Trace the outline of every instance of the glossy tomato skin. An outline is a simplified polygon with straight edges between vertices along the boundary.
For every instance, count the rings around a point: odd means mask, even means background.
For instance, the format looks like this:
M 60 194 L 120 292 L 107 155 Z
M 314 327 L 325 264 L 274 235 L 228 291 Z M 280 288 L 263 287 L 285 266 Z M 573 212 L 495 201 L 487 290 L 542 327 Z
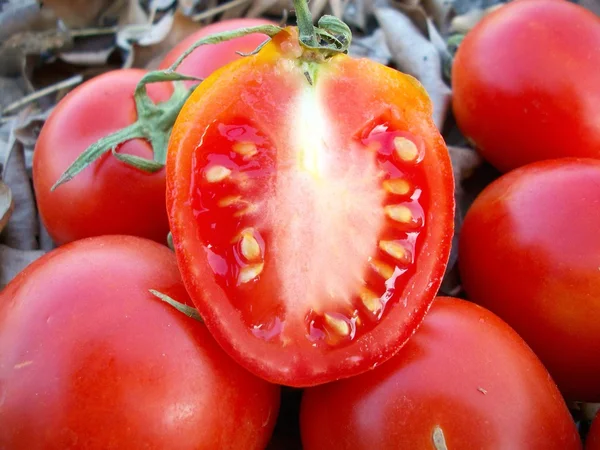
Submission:
M 535 163 L 506 174 L 487 187 L 475 201 L 467 213 L 459 241 L 459 263 L 463 284 L 469 298 L 493 311 L 510 324 L 528 343 L 544 363 L 566 397 L 571 400 L 600 401 L 600 361 L 591 355 L 600 354 L 600 235 L 597 231 L 600 227 L 600 160 L 566 158 Z
M 235 52 L 249 53 L 255 50 L 261 44 L 269 38 L 265 35 L 256 33 L 216 44 L 201 46 L 192 52 L 178 67 L 177 72 L 187 75 L 202 78 L 208 77 L 211 73 L 225 65 L 243 57 Z M 274 25 L 273 21 L 257 18 L 239 18 L 216 22 L 206 26 L 184 39 L 171 50 L 160 63 L 159 69 L 168 69 L 176 60 L 180 56 L 199 39 L 218 33 L 263 25 Z
M 367 60 L 355 60 L 341 54 L 313 67 L 316 83 L 309 83 L 297 59 L 302 50 L 294 40 L 296 29 L 287 27 L 257 54 L 222 68 L 199 85 L 182 110 L 172 133 L 167 164 L 167 204 L 176 253 L 186 288 L 216 340 L 241 366 L 271 382 L 297 387 L 310 386 L 358 374 L 390 358 L 406 341 L 423 318 L 441 282 L 449 252 L 453 225 L 453 180 L 447 149 L 431 118 L 431 104 L 420 84 L 413 78 Z M 403 198 L 385 192 L 378 174 L 395 169 L 418 187 L 409 189 L 415 196 L 422 195 L 423 203 L 410 204 L 420 219 L 408 233 L 419 242 L 406 254 L 407 266 L 393 267 L 390 255 L 384 255 L 381 247 L 404 229 L 384 209 Z M 424 150 L 416 160 L 399 162 L 391 152 L 382 154 L 362 138 L 376 128 L 418 136 Z M 387 304 L 385 313 L 360 304 L 359 287 L 373 281 L 379 289 L 373 301 Z M 246 263 L 242 244 L 247 234 L 261 236 L 250 240 L 256 248 L 255 263 L 243 267 L 257 272 L 244 280 L 239 263 Z M 378 272 L 369 265 L 384 257 L 391 264 Z M 232 142 L 241 133 L 259 143 Z
M 0 449 L 106 449 L 110 448 L 147 449 L 259 449 L 265 447 L 274 425 L 279 405 L 279 388 L 254 377 L 236 364 L 221 350 L 204 326 L 154 297 L 148 290 L 156 289 L 182 302 L 189 303 L 173 254 L 166 247 L 148 240 L 126 236 L 109 236 L 81 240 L 64 246 L 46 255 L 28 267 L 11 282 L 0 295 Z
M 43 222 L 54 241 L 59 245 L 87 237 L 110 234 L 123 234 L 139 236 L 166 243 L 168 231 L 168 221 L 165 208 L 165 169 L 152 173 L 143 172 L 117 160 L 109 152 L 72 179 L 51 193 L 50 189 L 72 162 L 89 146 L 101 138 L 133 123 L 137 116 L 133 95 L 135 87 L 146 72 L 138 69 L 128 69 L 109 72 L 89 80 L 69 93 L 57 106 L 44 125 L 36 145 L 33 160 L 33 179 L 39 211 Z M 153 159 L 152 149 L 149 143 L 139 138 L 119 145 L 118 152 Z M 168 100 L 172 90 L 169 83 L 149 85 L 148 90 L 151 99 L 156 102 Z
M 534 161 L 564 157 L 600 157 L 600 128 L 597 124 L 600 110 L 600 19 L 590 11 L 571 2 L 555 0 L 519 0 L 508 4 L 483 19 L 465 38 L 458 49 L 452 70 L 453 106 L 458 125 L 464 134 L 472 140 L 483 156 L 497 168 L 504 172 Z
M 376 449 L 402 449 L 427 450 L 435 448 L 541 450 L 564 450 L 582 448 L 574 423 L 563 399 L 544 367 L 525 343 L 509 326 L 487 310 L 469 302 L 450 298 L 438 298 L 416 333 L 395 357 L 381 366 L 356 377 L 306 390 L 302 400 L 300 425 L 304 450 L 315 450 L 333 448 L 343 450 Z

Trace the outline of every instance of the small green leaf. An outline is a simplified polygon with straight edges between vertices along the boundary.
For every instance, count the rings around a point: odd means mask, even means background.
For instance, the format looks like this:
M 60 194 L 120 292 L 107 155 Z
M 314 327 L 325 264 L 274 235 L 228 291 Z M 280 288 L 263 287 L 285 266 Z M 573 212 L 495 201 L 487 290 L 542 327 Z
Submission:
M 255 49 L 253 51 L 246 53 L 240 51 L 236 51 L 237 54 L 244 57 L 251 56 L 255 55 L 256 54 L 267 44 L 271 41 L 270 37 L 263 42 Z
M 116 147 L 120 144 L 133 139 L 144 137 L 144 133 L 138 122 L 127 127 L 105 137 L 96 142 L 86 149 L 66 170 L 52 187 L 51 190 L 52 192 L 62 184 L 70 180 L 93 162 L 99 158 L 105 153 Z
M 168 304 L 187 316 L 196 320 L 200 322 L 203 322 L 202 318 L 196 309 L 187 305 L 183 304 L 160 292 L 150 288 L 149 292 L 162 301 Z
M 143 171 L 150 173 L 154 173 L 164 168 L 164 164 L 156 161 L 133 155 L 117 153 L 114 147 L 112 150 L 112 155 L 120 161 L 126 164 Z
M 318 28 L 325 30 L 334 36 L 337 41 L 341 44 L 340 50 L 347 51 L 351 41 L 352 34 L 350 28 L 342 21 L 338 18 L 334 16 L 328 15 L 324 15 L 319 19 L 318 24 Z

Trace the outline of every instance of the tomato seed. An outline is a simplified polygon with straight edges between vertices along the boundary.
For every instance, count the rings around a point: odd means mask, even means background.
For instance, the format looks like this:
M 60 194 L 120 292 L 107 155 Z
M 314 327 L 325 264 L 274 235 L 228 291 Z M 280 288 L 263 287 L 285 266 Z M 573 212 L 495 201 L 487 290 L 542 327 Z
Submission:
M 223 166 L 219 165 L 216 165 L 209 168 L 205 171 L 205 176 L 206 180 L 210 183 L 216 183 L 222 181 L 227 178 L 231 174 L 231 170 Z
M 393 142 L 396 153 L 400 159 L 406 162 L 416 162 L 419 156 L 419 151 L 415 143 L 408 139 L 401 136 L 399 136 L 394 138 Z
M 383 181 L 383 186 L 386 191 L 391 194 L 398 195 L 407 195 L 411 192 L 411 187 L 410 183 L 406 180 L 402 179 L 391 179 Z

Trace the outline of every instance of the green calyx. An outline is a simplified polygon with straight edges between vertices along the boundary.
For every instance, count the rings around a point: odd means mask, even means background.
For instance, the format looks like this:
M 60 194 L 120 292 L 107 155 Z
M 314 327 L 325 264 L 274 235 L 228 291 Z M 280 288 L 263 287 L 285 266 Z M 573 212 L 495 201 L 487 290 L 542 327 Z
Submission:
M 351 40 L 351 31 L 347 25 L 335 16 L 325 15 L 320 18 L 316 27 L 313 24 L 312 16 L 308 7 L 306 0 L 294 0 L 294 7 L 296 13 L 300 44 L 307 49 L 314 51 L 326 57 L 329 57 L 339 53 L 347 53 Z
M 189 89 L 183 84 L 183 80 L 203 81 L 197 78 L 180 74 L 175 71 L 184 59 L 194 50 L 200 46 L 218 43 L 254 33 L 261 33 L 271 37 L 281 31 L 280 27 L 271 24 L 215 34 L 201 39 L 194 44 L 170 67 L 166 70 L 147 73 L 138 84 L 134 93 L 137 115 L 136 122 L 101 139 L 90 146 L 74 161 L 51 188 L 53 190 L 70 180 L 103 155 L 110 151 L 119 161 L 143 171 L 151 173 L 161 170 L 165 166 L 169 136 L 181 109 L 195 87 Z M 144 139 L 151 144 L 153 151 L 153 156 L 152 160 L 131 155 L 119 154 L 116 150 L 119 145 L 130 140 L 139 138 Z M 175 87 L 171 98 L 165 102 L 156 105 L 149 97 L 147 91 L 147 85 L 155 82 L 174 82 Z
M 147 73 L 137 85 L 134 95 L 137 114 L 136 122 L 99 140 L 86 149 L 68 168 L 50 189 L 54 190 L 70 180 L 103 155 L 110 151 L 113 156 L 122 162 L 145 172 L 152 173 L 161 170 L 165 165 L 169 138 L 174 124 L 181 109 L 195 87 L 187 89 L 182 81 L 189 80 L 202 82 L 199 78 L 183 75 L 175 72 L 182 61 L 198 47 L 217 43 L 256 33 L 265 34 L 269 38 L 254 51 L 242 56 L 247 56 L 258 52 L 270 38 L 282 31 L 281 27 L 273 25 L 262 25 L 210 35 L 197 41 L 189 48 L 166 70 Z M 300 43 L 306 50 L 304 57 L 308 60 L 314 59 L 321 60 L 340 53 L 347 53 L 351 38 L 351 32 L 348 26 L 335 16 L 322 16 L 315 28 L 306 0 L 294 0 L 298 26 Z M 142 158 L 137 156 L 117 153 L 118 146 L 132 139 L 145 139 L 151 144 L 153 151 L 153 159 Z M 165 102 L 156 105 L 148 96 L 147 85 L 155 82 L 173 82 L 175 87 L 171 98 Z M 307 80 L 312 83 L 311 72 L 307 71 Z
M 179 302 L 173 299 L 167 295 L 156 290 L 150 288 L 149 292 L 157 298 L 173 307 L 180 312 L 191 318 L 192 318 L 200 322 L 204 322 L 198 311 L 194 308 L 185 304 Z

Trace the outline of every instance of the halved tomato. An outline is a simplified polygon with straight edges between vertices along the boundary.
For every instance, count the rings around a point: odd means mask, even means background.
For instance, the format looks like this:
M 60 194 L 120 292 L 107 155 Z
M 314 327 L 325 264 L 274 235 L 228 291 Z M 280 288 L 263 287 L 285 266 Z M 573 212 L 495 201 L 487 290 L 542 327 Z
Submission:
M 314 385 L 364 372 L 390 358 L 414 332 L 433 300 L 446 266 L 453 229 L 453 181 L 449 157 L 442 139 L 431 118 L 432 106 L 426 93 L 416 79 L 366 59 L 358 60 L 341 53 L 331 57 L 299 45 L 296 28 L 286 28 L 256 55 L 230 64 L 204 81 L 184 106 L 172 133 L 167 164 L 167 202 L 175 248 L 186 287 L 214 337 L 244 367 L 270 381 L 293 386 Z

